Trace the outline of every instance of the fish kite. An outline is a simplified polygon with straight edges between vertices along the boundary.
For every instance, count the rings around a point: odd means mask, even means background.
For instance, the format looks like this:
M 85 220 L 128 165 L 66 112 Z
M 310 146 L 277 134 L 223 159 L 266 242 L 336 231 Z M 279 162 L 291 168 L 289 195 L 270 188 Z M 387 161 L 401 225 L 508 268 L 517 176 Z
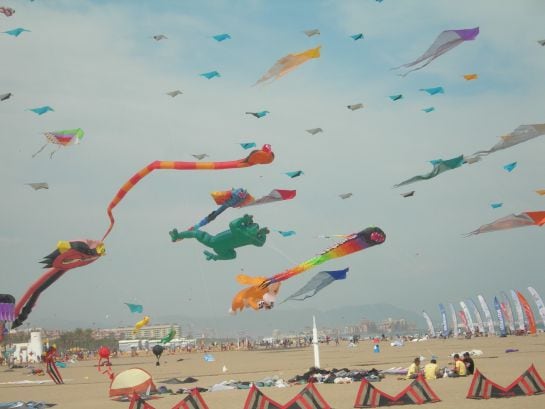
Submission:
M 254 85 L 260 84 L 270 80 L 273 81 L 278 79 L 296 68 L 300 65 L 311 59 L 318 58 L 320 57 L 320 50 L 321 46 L 316 47 L 296 54 L 290 54 L 278 60 L 273 67 L 270 68 Z
M 255 116 L 253 117 L 260 118 L 264 117 L 271 112 L 265 110 L 264 111 L 256 112 L 245 112 L 245 114 Z
M 543 226 L 545 223 L 545 211 L 535 211 L 531 212 L 527 212 L 516 214 L 512 214 L 496 220 L 488 224 L 481 226 L 477 229 L 467 234 L 466 237 L 474 235 L 496 231 L 528 226 Z
M 392 69 L 395 70 L 402 68 L 408 68 L 409 70 L 399 75 L 404 77 L 413 71 L 419 70 L 425 67 L 438 57 L 450 50 L 466 41 L 474 40 L 479 35 L 479 27 L 468 29 L 446 30 L 439 34 L 433 44 L 429 47 L 427 51 L 415 60 Z
M 6 93 L 4 94 L 0 94 L 0 101 L 5 101 L 9 99 L 9 98 L 13 96 L 13 94 L 11 93 Z
M 285 299 L 281 303 L 292 300 L 302 301 L 315 295 L 324 288 L 328 286 L 332 283 L 337 280 L 341 280 L 346 279 L 349 268 L 346 268 L 342 270 L 330 271 L 324 271 L 320 272 L 314 276 L 311 280 L 300 289 Z
M 18 37 L 21 33 L 25 32 L 29 32 L 31 31 L 23 28 L 16 28 L 11 30 L 5 31 L 3 33 L 16 37 Z
M 414 196 L 415 192 L 414 190 L 409 192 L 403 193 L 400 195 L 405 198 Z
M 249 206 L 265 204 L 280 201 L 293 199 L 296 195 L 296 190 L 288 190 L 274 189 L 267 195 L 256 200 L 244 189 L 239 188 L 226 191 L 219 191 L 211 193 L 213 199 L 220 207 L 208 215 L 196 224 L 188 228 L 187 230 L 197 230 L 213 221 L 228 208 L 240 208 Z M 175 229 L 170 232 L 172 241 L 180 241 L 178 230 Z
M 115 223 L 112 211 L 117 205 L 136 184 L 154 170 L 213 170 L 236 169 L 249 167 L 261 164 L 271 164 L 275 157 L 270 145 L 266 144 L 260 149 L 251 151 L 247 157 L 237 160 L 222 162 L 193 162 L 171 161 L 155 161 L 149 164 L 135 174 L 121 187 L 108 206 L 107 212 L 110 222 L 110 224 L 102 240 L 106 238 L 111 231 Z
M 365 106 L 361 103 L 359 103 L 355 104 L 347 105 L 347 108 L 353 111 L 358 110 L 363 108 Z
M 152 35 L 154 36 L 150 37 L 156 41 L 165 40 L 163 39 L 168 39 L 165 35 L 161 34 L 157 35 Z
M 165 94 L 170 96 L 173 97 L 177 97 L 175 96 L 183 94 L 183 92 L 179 90 L 173 90 L 175 91 L 168 92 Z
M 350 37 L 355 41 L 363 39 L 364 37 L 363 33 L 359 33 L 357 34 L 351 35 Z
M 454 169 L 461 167 L 464 163 L 464 159 L 463 154 L 459 156 L 451 159 L 444 160 L 440 159 L 431 161 L 433 167 L 432 171 L 426 174 L 415 176 L 402 182 L 393 186 L 395 188 L 423 180 L 427 180 L 433 178 L 438 175 L 446 171 Z
M 203 158 L 210 156 L 207 154 L 192 154 L 192 156 L 198 160 L 200 160 L 205 159 Z
M 160 343 L 163 344 L 169 343 L 176 335 L 176 330 L 173 328 L 171 328 L 168 334 L 160 340 Z
M 22 297 L 20 297 L 15 307 L 15 315 L 16 319 L 13 322 L 13 328 L 19 327 L 28 317 L 42 292 L 44 291 L 64 274 L 71 269 L 87 265 L 97 260 L 105 254 L 105 248 L 102 242 L 93 240 L 77 240 L 73 241 L 58 241 L 56 250 L 51 253 L 47 256 L 41 262 L 48 270 L 35 282 L 31 285 Z
M 40 116 L 48 112 L 54 112 L 54 109 L 49 106 L 44 106 L 40 107 L 29 109 L 28 110 L 33 112 Z
M 37 183 L 25 183 L 33 189 L 36 190 L 45 189 L 49 189 L 49 187 L 48 183 L 44 182 L 39 182 Z
M 423 108 L 422 111 L 426 113 L 429 113 L 435 111 L 435 108 L 433 107 L 429 107 L 427 108 Z
M 271 309 L 274 305 L 279 289 L 281 282 L 306 271 L 314 267 L 332 259 L 341 257 L 381 244 L 385 241 L 386 237 L 385 233 L 379 227 L 370 227 L 351 235 L 343 241 L 339 243 L 310 259 L 292 268 L 268 278 L 264 277 L 252 277 L 241 274 L 237 276 L 237 283 L 249 286 L 236 294 L 232 301 L 231 312 L 235 313 L 242 310 L 247 307 L 251 307 L 255 310 L 262 309 Z
M 209 72 L 208 72 L 200 74 L 200 76 L 204 77 L 210 80 L 211 79 L 215 77 L 221 77 L 220 73 L 217 71 L 211 71 Z
M 148 316 L 144 316 L 144 318 L 136 323 L 135 323 L 133 331 L 132 330 L 133 335 L 137 333 L 143 326 L 148 325 L 148 324 L 150 321 L 150 317 Z
M 423 91 L 429 94 L 429 95 L 444 94 L 444 88 L 440 86 L 436 87 L 428 88 L 423 88 L 419 90 L 422 91 Z
M 65 146 L 75 145 L 80 143 L 84 136 L 84 131 L 80 128 L 75 128 L 77 129 L 64 130 L 48 132 L 44 133 L 47 141 L 37 152 L 31 156 L 34 157 L 44 150 L 48 143 L 58 145 L 57 150 L 59 150 L 62 146 L 67 147 Z M 52 158 L 56 151 L 54 151 L 50 154 L 50 158 Z
M 397 94 L 395 95 L 389 96 L 389 98 L 393 101 L 397 101 L 402 99 L 403 97 L 403 95 L 401 94 Z
M 353 193 L 342 193 L 344 194 L 339 194 L 339 197 L 344 200 L 345 199 L 347 199 L 351 197 L 352 195 L 353 197 Z
M 508 172 L 512 172 L 517 166 L 517 162 L 513 162 L 503 166 L 503 169 L 507 171 Z
M 0 7 L 0 13 L 4 14 L 7 18 L 8 17 L 12 16 L 15 12 L 15 10 L 11 8 L 7 7 Z
M 124 303 L 126 304 L 129 309 L 131 313 L 143 313 L 143 306 L 139 304 Z
M 463 78 L 467 81 L 475 80 L 478 79 L 478 74 L 466 74 L 462 76 L 464 77 Z
M 216 40 L 217 42 L 221 42 L 228 39 L 231 39 L 231 36 L 229 34 L 225 33 L 226 34 L 220 34 L 212 36 L 212 38 Z
M 243 149 L 247 150 L 248 149 L 257 147 L 255 142 L 248 142 L 246 143 L 240 143 L 240 145 Z
M 316 35 L 320 35 L 320 30 L 318 29 L 312 29 L 310 30 L 305 30 L 303 31 L 307 37 L 311 37 Z
M 515 130 L 508 134 L 500 137 L 500 141 L 488 150 L 484 150 L 478 151 L 466 158 L 466 163 L 473 163 L 479 161 L 482 156 L 488 155 L 497 151 L 505 149 L 527 141 L 545 134 L 545 123 L 540 124 L 524 125 L 518 126 Z
M 538 44 L 542 45 L 540 46 L 545 46 L 545 40 L 538 40 L 538 42 L 537 40 Z
M 281 236 L 286 237 L 290 237 L 296 235 L 296 232 L 292 230 L 284 231 L 280 230 L 276 230 Z
M 503 206 L 503 203 L 499 202 L 500 203 L 492 203 L 490 206 L 494 209 L 495 209 L 499 208 Z
M 291 178 L 295 178 L 300 176 L 304 174 L 304 172 L 300 170 L 296 171 L 285 172 L 285 174 Z
M 305 131 L 312 135 L 316 135 L 318 133 L 323 132 L 323 129 L 321 128 L 312 128 L 314 129 L 309 129 Z

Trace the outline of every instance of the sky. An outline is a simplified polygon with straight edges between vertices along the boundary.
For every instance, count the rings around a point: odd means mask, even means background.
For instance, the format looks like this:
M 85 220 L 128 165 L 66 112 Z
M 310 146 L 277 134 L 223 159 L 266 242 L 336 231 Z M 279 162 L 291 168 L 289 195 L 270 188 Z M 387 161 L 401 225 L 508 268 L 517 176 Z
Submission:
M 46 318 L 103 326 L 132 325 L 136 320 L 122 303 L 141 303 L 152 318 L 176 313 L 231 321 L 235 332 L 250 314 L 275 314 L 275 310 L 228 315 L 231 299 L 242 287 L 234 280 L 238 272 L 267 277 L 302 262 L 334 243 L 318 235 L 355 233 L 369 226 L 380 226 L 388 236 L 384 244 L 323 265 L 283 284 L 280 298 L 294 292 L 320 270 L 350 267 L 347 280 L 335 283 L 303 306 L 322 308 L 387 302 L 414 312 L 428 311 L 439 322 L 438 303 L 450 303 L 483 294 L 489 302 L 502 290 L 535 288 L 544 295 L 545 231 L 536 226 L 464 238 L 464 234 L 507 214 L 545 209 L 545 198 L 534 191 L 545 188 L 545 138 L 538 138 L 424 182 L 396 189 L 392 185 L 432 169 L 429 161 L 487 149 L 519 125 L 545 123 L 545 49 L 536 42 L 545 38 L 543 1 L 399 0 L 294 1 L 228 0 L 176 1 L 4 0 L 2 5 L 16 9 L 12 17 L 0 16 L 0 32 L 20 27 L 30 30 L 17 37 L 0 34 L 0 94 L 12 92 L 14 97 L 0 103 L 1 146 L 0 292 L 20 296 L 43 271 L 38 261 L 55 249 L 57 241 L 102 237 L 108 225 L 106 207 L 121 185 L 138 170 L 154 160 L 194 161 L 192 154 L 207 153 L 211 161 L 235 160 L 247 156 L 239 142 L 271 143 L 276 158 L 271 165 L 228 171 L 156 171 L 140 182 L 115 209 L 116 225 L 105 243 L 107 255 L 91 265 L 70 271 L 42 294 L 27 323 L 37 327 Z M 276 188 L 298 190 L 295 200 L 247 209 L 261 226 L 298 232 L 287 239 L 272 231 L 264 248 L 242 247 L 234 261 L 205 261 L 203 246 L 192 240 L 171 244 L 168 230 L 191 226 L 217 207 L 208 193 L 242 186 L 257 198 Z M 420 57 L 442 31 L 480 26 L 478 38 L 458 46 L 422 69 L 402 78 L 390 69 Z M 252 86 L 280 57 L 322 45 L 320 58 L 309 61 L 282 78 L 267 85 Z M 32 155 L 46 142 L 42 132 L 80 127 L 86 132 L 80 145 L 60 148 L 50 160 L 51 145 L 33 159 Z M 229 221 L 245 213 L 232 208 L 203 230 L 216 234 L 226 229 Z M 49 104 L 55 110 L 38 117 L 27 109 Z M 446 94 L 430 96 L 419 89 L 443 85 Z M 25 183 L 46 181 L 51 189 L 34 191 Z M 208 80 L 198 74 L 217 69 L 222 77 Z M 291 301 L 275 308 L 298 310 L 304 304 Z M 244 112 L 270 110 L 269 116 L 257 119 Z M 229 32 L 231 39 L 216 43 L 211 36 Z M 304 175 L 290 180 L 283 172 L 303 170 Z M 365 109 L 350 112 L 345 106 L 363 102 Z M 516 160 L 519 166 L 509 174 L 502 166 Z M 461 75 L 477 72 L 478 81 L 465 81 Z M 302 30 L 320 29 L 320 36 L 307 37 Z M 312 136 L 304 130 L 319 127 L 325 131 Z M 404 99 L 393 103 L 388 96 L 403 93 Z M 184 93 L 174 98 L 165 94 L 177 88 Z M 159 42 L 150 38 L 160 33 L 168 38 Z M 410 199 L 399 194 L 411 190 L 417 191 Z M 344 201 L 337 195 L 349 192 L 354 195 Z M 493 202 L 504 202 L 499 210 L 489 207 Z M 364 33 L 358 42 L 349 36 Z M 432 105 L 435 112 L 420 111 Z

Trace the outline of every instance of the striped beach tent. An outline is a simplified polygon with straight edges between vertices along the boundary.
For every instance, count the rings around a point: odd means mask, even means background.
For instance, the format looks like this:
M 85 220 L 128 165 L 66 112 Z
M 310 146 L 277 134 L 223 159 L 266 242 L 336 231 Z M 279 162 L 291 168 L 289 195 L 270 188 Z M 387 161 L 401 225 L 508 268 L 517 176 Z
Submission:
M 498 398 L 518 396 L 533 395 L 545 393 L 545 383 L 535 368 L 533 363 L 527 370 L 507 387 L 503 387 L 485 377 L 477 368 L 475 372 L 466 398 L 471 399 L 481 399 Z
M 429 386 L 421 373 L 417 378 L 408 386 L 395 396 L 389 395 L 377 388 L 364 378 L 361 382 L 353 408 L 370 408 L 385 406 L 412 404 L 434 403 L 440 401 L 438 397 Z

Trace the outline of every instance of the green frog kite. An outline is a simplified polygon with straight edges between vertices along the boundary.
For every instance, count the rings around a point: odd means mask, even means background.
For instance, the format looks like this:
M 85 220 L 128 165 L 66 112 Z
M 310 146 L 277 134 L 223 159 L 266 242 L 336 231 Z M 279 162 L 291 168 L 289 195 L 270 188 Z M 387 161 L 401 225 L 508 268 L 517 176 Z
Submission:
M 237 255 L 235 249 L 243 246 L 250 245 L 261 247 L 266 243 L 266 235 L 270 232 L 268 228 L 260 228 L 258 224 L 253 222 L 253 216 L 247 214 L 242 217 L 231 221 L 229 225 L 229 230 L 219 233 L 215 236 L 200 230 L 190 230 L 179 232 L 175 229 L 169 232 L 172 242 L 188 238 L 194 238 L 206 246 L 211 248 L 215 253 L 210 252 L 206 250 L 204 252 L 207 260 L 228 260 L 235 259 Z

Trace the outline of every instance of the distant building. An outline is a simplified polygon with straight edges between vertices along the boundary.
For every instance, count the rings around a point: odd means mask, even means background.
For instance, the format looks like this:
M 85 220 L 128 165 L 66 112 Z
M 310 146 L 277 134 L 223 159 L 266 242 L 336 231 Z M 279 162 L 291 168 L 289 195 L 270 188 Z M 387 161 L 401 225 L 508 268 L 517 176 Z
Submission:
M 157 325 L 151 325 L 143 327 L 135 334 L 133 334 L 134 327 L 126 327 L 96 330 L 93 335 L 98 339 L 112 337 L 118 340 L 155 340 L 163 338 L 168 335 L 172 328 L 176 333 L 174 338 L 182 338 L 182 332 L 180 324 L 159 324 Z

